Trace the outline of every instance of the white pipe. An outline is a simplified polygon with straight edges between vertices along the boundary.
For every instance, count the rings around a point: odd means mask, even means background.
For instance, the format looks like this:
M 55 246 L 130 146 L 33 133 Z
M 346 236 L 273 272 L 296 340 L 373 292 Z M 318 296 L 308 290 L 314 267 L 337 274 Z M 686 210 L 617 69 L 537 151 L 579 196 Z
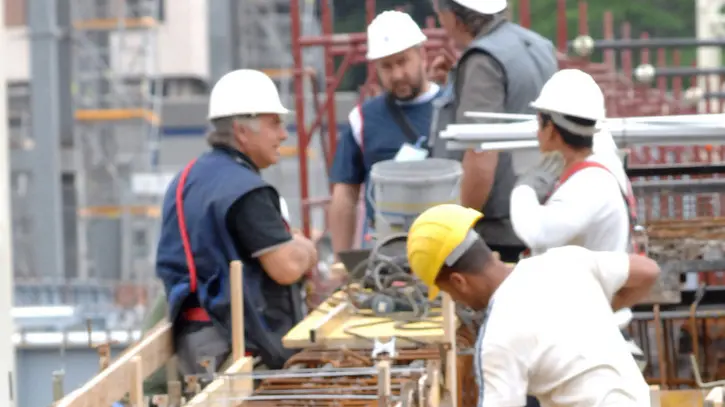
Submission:
M 479 147 L 478 151 L 491 151 L 514 150 L 538 149 L 538 141 L 534 140 L 521 140 L 519 141 L 513 141 L 491 142 L 482 143 Z
M 659 117 L 642 117 L 634 119 L 627 118 L 621 119 L 610 119 L 599 128 L 610 132 L 612 136 L 617 142 L 626 144 L 657 143 L 668 143 L 691 144 L 721 142 L 725 132 L 725 114 L 714 114 L 712 115 L 682 116 L 673 118 Z M 492 142 L 534 140 L 538 125 L 536 121 L 513 123 L 471 124 L 450 125 L 440 133 L 440 137 L 452 141 L 468 144 L 470 148 L 484 142 Z
M 686 124 L 722 123 L 725 122 L 725 114 L 691 114 L 689 115 L 648 116 L 641 116 L 621 118 L 608 118 L 603 121 L 603 125 L 614 123 L 621 125 L 621 123 L 651 123 L 655 124 L 659 123 Z M 464 113 L 464 117 L 498 120 L 505 120 L 513 122 L 522 121 L 532 121 L 536 120 L 536 115 L 530 114 L 520 114 L 498 113 L 469 111 Z M 477 127 L 482 124 L 471 124 Z M 509 123 L 498 123 L 501 124 L 511 124 Z
M 464 113 L 464 117 L 472 118 L 489 119 L 499 120 L 520 121 L 525 121 L 532 120 L 536 119 L 536 115 L 530 114 L 521 114 L 501 113 L 481 112 L 469 111 Z
M 15 332 L 11 311 L 13 307 L 13 278 L 12 243 L 10 203 L 9 133 L 7 115 L 7 79 L 6 64 L 0 62 L 0 332 L 4 333 L 0 337 L 0 405 L 11 407 L 16 406 L 17 390 L 16 381 L 15 350 L 12 333 Z M 6 5 L 6 0 L 0 0 L 0 55 L 7 56 L 7 43 L 4 12 Z

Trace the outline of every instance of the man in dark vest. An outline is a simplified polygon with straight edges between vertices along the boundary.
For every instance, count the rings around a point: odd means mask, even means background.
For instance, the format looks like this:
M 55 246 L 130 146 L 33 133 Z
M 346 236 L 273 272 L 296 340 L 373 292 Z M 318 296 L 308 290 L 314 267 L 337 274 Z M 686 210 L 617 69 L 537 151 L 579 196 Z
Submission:
M 374 63 L 383 88 L 386 92 L 355 107 L 349 115 L 349 125 L 340 135 L 329 180 L 334 184 L 329 212 L 332 241 L 335 253 L 352 248 L 355 241 L 357 210 L 361 190 L 366 202 L 366 214 L 363 234 L 368 237 L 374 222 L 374 205 L 368 198 L 372 196 L 368 181 L 370 170 L 373 164 L 390 159 L 411 160 L 425 159 L 428 155 L 426 144 L 431 122 L 432 100 L 439 96 L 440 87 L 427 79 L 425 50 L 421 47 L 427 38 L 409 14 L 398 11 L 384 11 L 373 20 L 367 30 L 367 59 Z
M 464 170 L 461 188 L 462 205 L 483 211 L 484 217 L 475 228 L 493 250 L 499 253 L 503 261 L 516 261 L 525 248 L 514 232 L 509 217 L 510 196 L 516 180 L 510 153 L 468 150 L 464 152 L 447 150 L 444 140 L 438 138 L 438 132 L 450 124 L 475 123 L 481 120 L 466 117 L 465 113 L 471 111 L 497 113 L 534 113 L 528 104 L 537 97 L 545 82 L 558 70 L 554 47 L 550 41 L 535 33 L 509 21 L 504 16 L 507 6 L 506 0 L 436 0 L 436 9 L 440 22 L 462 53 L 449 75 L 443 96 L 434 103 L 436 110 L 430 138 L 434 156 L 460 159 Z M 447 64 L 443 59 L 433 62 L 432 71 L 451 68 L 452 61 Z
M 259 358 L 268 368 L 280 368 L 294 351 L 282 348 L 281 338 L 303 317 L 299 281 L 317 262 L 316 250 L 312 242 L 298 232 L 291 232 L 282 216 L 278 192 L 263 180 L 259 171 L 279 161 L 279 146 L 288 136 L 281 116 L 289 112 L 281 103 L 276 85 L 266 74 L 253 70 L 237 70 L 224 75 L 212 89 L 209 104 L 209 119 L 213 127 L 207 138 L 212 149 L 190 163 L 171 183 L 164 199 L 162 227 L 157 256 L 157 275 L 164 282 L 169 309 L 169 318 L 174 323 L 177 354 L 181 373 L 186 375 L 204 372 L 198 362 L 211 357 L 219 368 L 230 353 L 231 339 L 229 265 L 235 259 L 244 263 L 244 290 L 245 334 L 247 353 Z

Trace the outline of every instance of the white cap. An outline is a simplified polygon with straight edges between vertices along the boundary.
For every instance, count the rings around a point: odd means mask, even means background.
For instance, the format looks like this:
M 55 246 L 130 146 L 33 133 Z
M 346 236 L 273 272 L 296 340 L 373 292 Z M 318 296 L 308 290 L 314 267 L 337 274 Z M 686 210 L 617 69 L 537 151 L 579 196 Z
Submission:
M 218 80 L 210 93 L 208 120 L 238 115 L 277 114 L 287 114 L 291 112 L 282 105 L 277 87 L 269 76 L 259 70 L 240 69 L 228 73 Z
M 555 123 L 576 134 L 589 136 L 593 136 L 595 132 L 593 128 L 579 125 L 563 118 L 564 115 L 597 121 L 604 120 L 606 116 L 606 111 L 604 95 L 600 87 L 590 75 L 578 69 L 565 69 L 557 72 L 545 83 L 537 100 L 531 103 L 531 107 L 539 111 L 550 114 Z
M 385 11 L 378 15 L 370 24 L 367 29 L 367 44 L 368 48 L 367 57 L 368 60 L 374 60 L 386 57 L 401 52 L 425 42 L 427 38 L 420 28 L 408 14 L 398 11 Z
M 490 15 L 499 13 L 507 8 L 507 0 L 452 0 L 456 3 L 471 10 L 475 11 L 482 14 Z

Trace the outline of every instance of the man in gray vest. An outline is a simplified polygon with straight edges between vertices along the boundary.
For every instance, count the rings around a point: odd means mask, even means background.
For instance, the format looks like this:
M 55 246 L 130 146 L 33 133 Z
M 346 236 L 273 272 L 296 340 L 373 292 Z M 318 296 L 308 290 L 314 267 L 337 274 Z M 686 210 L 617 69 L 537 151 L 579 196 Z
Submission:
M 448 86 L 441 98 L 434 102 L 435 109 L 430 140 L 433 156 L 453 158 L 462 161 L 464 171 L 461 189 L 461 204 L 482 211 L 484 216 L 475 229 L 493 249 L 498 252 L 504 261 L 516 261 L 524 247 L 513 231 L 509 217 L 510 196 L 516 180 L 510 152 L 449 151 L 437 133 L 451 123 L 472 123 L 481 121 L 465 117 L 465 112 L 471 111 L 501 113 L 534 113 L 528 104 L 540 94 L 543 84 L 558 70 L 554 46 L 549 40 L 510 21 L 503 15 L 507 7 L 507 0 L 433 0 L 439 20 L 462 53 L 455 66 L 440 60 L 432 66 L 432 72 L 449 69 Z

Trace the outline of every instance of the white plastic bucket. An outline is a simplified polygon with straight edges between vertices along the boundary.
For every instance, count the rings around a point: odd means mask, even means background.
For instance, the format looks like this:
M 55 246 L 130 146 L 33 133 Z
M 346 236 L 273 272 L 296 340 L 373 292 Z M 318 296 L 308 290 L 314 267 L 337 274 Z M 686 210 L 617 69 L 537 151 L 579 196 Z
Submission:
M 402 162 L 393 160 L 382 161 L 373 165 L 371 169 L 367 195 L 368 201 L 374 207 L 375 225 L 375 238 L 379 240 L 394 234 L 407 232 L 417 216 L 428 208 L 441 204 L 460 202 L 460 182 L 462 174 L 462 166 L 458 161 L 445 159 L 432 158 L 427 160 Z

